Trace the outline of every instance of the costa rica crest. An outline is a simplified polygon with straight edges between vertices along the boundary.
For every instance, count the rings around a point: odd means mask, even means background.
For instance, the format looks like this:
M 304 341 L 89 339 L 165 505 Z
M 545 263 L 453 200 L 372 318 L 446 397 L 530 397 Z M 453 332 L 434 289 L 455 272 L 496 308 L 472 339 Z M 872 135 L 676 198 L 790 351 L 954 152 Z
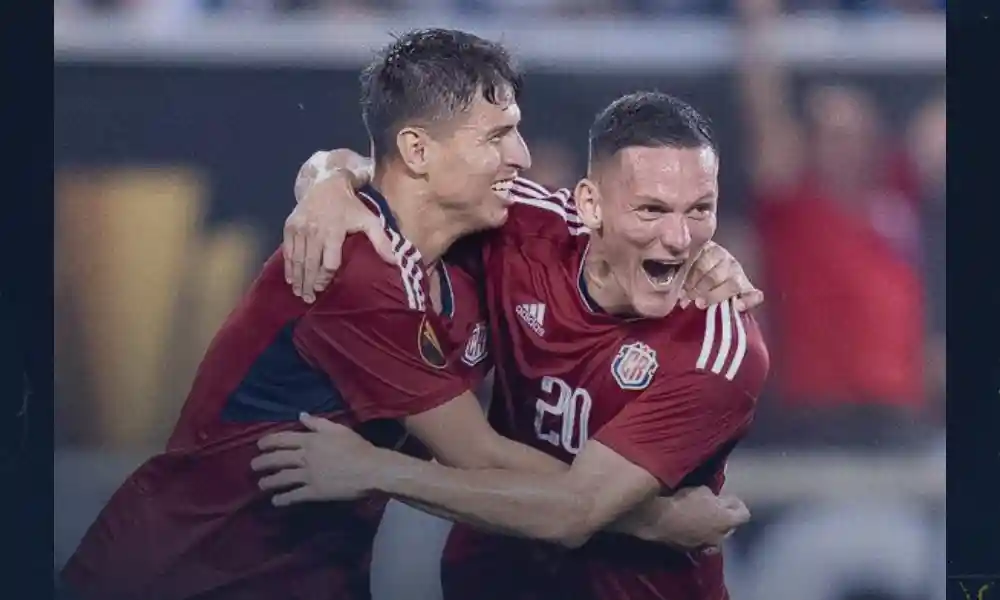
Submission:
M 643 343 L 638 341 L 621 346 L 611 366 L 611 371 L 615 380 L 623 390 L 642 390 L 648 387 L 658 367 L 655 350 Z

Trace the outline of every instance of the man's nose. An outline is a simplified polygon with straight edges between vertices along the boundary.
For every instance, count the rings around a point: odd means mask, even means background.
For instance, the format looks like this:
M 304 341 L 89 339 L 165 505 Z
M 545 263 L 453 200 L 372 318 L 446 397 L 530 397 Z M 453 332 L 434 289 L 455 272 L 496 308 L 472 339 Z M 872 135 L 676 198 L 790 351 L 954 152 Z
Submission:
M 669 214 L 663 219 L 660 234 L 660 242 L 671 254 L 678 257 L 684 255 L 688 250 L 691 244 L 691 236 L 685 215 Z
M 530 169 L 532 163 L 530 152 L 520 132 L 514 132 L 513 135 L 508 136 L 508 142 L 505 148 L 505 163 L 516 170 L 523 171 Z

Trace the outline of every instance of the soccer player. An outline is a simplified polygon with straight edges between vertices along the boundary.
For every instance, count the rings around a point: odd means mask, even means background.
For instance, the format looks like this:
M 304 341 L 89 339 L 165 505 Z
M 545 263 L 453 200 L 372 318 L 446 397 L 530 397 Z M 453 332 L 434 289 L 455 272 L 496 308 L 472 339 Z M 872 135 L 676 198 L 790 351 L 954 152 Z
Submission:
M 442 462 L 462 467 L 519 468 L 543 472 L 561 470 L 561 462 L 492 432 L 470 390 L 489 366 L 478 292 L 471 276 L 443 256 L 453 241 L 471 232 L 495 226 L 507 218 L 509 184 L 530 160 L 517 128 L 519 78 L 502 47 L 460 31 L 428 30 L 404 35 L 388 47 L 362 76 L 362 108 L 378 166 L 364 199 L 379 225 L 348 241 L 339 285 L 309 306 L 294 295 L 286 284 L 281 254 L 276 252 L 210 344 L 165 451 L 140 466 L 114 494 L 63 571 L 64 581 L 84 600 L 274 599 L 352 599 L 369 597 L 368 569 L 372 540 L 385 502 L 379 498 L 277 510 L 259 489 L 249 466 L 260 436 L 297 427 L 299 412 L 315 413 L 348 427 L 376 445 L 423 454 L 423 448 L 406 446 L 407 432 L 424 442 Z M 657 540 L 670 527 L 623 522 L 611 527 Z M 678 502 L 649 504 L 653 514 L 673 513 L 687 519 Z M 701 502 L 696 509 L 728 517 L 723 508 Z
M 573 190 L 547 195 L 526 187 L 503 228 L 485 239 L 483 258 L 498 385 L 490 420 L 497 430 L 571 464 L 567 471 L 543 476 L 510 470 L 459 470 L 374 448 L 344 428 L 312 418 L 312 433 L 279 434 L 262 439 L 261 447 L 272 451 L 255 460 L 255 468 L 281 469 L 261 479 L 262 488 L 280 491 L 274 502 L 283 505 L 383 492 L 419 504 L 461 522 L 529 538 L 558 541 L 577 550 L 555 562 L 560 598 L 718 600 L 728 597 L 718 548 L 673 553 L 640 541 L 596 533 L 650 499 L 690 485 L 705 485 L 720 493 L 728 456 L 750 425 L 768 369 L 768 353 L 753 317 L 736 311 L 731 300 L 704 308 L 676 306 L 691 264 L 715 233 L 718 196 L 718 152 L 706 120 L 690 105 L 661 93 L 636 93 L 621 98 L 599 114 L 591 130 L 589 174 Z M 511 572 L 480 563 L 520 564 L 508 551 L 528 552 L 525 546 L 510 546 L 506 552 L 464 552 L 466 565 L 445 563 L 444 586 L 449 598 L 490 598 Z M 487 535 L 459 526 L 448 543 L 471 548 L 490 547 Z

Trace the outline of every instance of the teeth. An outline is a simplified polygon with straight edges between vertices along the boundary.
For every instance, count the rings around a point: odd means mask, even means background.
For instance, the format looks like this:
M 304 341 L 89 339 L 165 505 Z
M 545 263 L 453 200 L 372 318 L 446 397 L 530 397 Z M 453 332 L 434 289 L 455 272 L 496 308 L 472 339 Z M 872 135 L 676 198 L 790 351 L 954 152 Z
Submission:
M 504 193 L 508 193 L 512 188 L 513 184 L 513 180 L 506 180 L 504 181 L 496 182 L 490 187 L 494 191 Z
M 662 267 L 668 267 L 669 269 L 668 273 L 662 276 L 655 276 L 645 269 L 643 270 L 650 283 L 658 287 L 664 287 L 669 285 L 679 271 L 679 265 L 657 261 L 650 261 L 655 262 Z
M 665 287 L 669 285 L 672 281 L 674 276 L 672 275 L 665 279 L 661 280 L 655 280 L 647 274 L 647 278 L 654 287 Z

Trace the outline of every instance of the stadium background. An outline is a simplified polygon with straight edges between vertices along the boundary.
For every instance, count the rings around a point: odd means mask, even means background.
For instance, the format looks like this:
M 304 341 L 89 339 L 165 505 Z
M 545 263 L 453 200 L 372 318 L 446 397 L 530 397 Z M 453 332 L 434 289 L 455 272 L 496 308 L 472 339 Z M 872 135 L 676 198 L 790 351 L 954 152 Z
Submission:
M 884 318 L 865 325 L 872 340 L 918 331 L 920 393 L 857 396 L 814 382 L 822 401 L 781 393 L 790 377 L 777 359 L 756 432 L 729 463 L 729 489 L 749 502 L 755 521 L 734 535 L 727 549 L 733 600 L 944 599 L 944 407 L 943 298 L 944 164 L 944 19 L 941 1 L 785 1 L 776 15 L 767 0 L 502 0 L 340 1 L 191 0 L 55 1 L 56 352 L 55 565 L 61 566 L 100 507 L 125 475 L 164 442 L 207 341 L 280 239 L 281 223 L 293 205 L 291 186 L 297 167 L 315 149 L 343 146 L 364 150 L 367 146 L 357 107 L 357 69 L 392 32 L 419 26 L 455 26 L 505 41 L 528 69 L 524 130 L 536 163 L 532 175 L 550 185 L 570 185 L 583 169 L 587 126 L 596 111 L 617 95 L 640 88 L 655 88 L 685 97 L 714 120 L 723 155 L 720 241 L 734 250 L 769 296 L 762 313 L 769 328 L 779 329 L 796 302 L 816 303 L 800 344 L 815 330 L 835 328 L 848 340 L 854 335 L 830 299 L 838 290 L 768 286 L 785 264 L 768 262 L 781 241 L 763 237 L 768 217 L 751 182 L 753 120 L 739 82 L 761 64 L 747 58 L 747 14 L 775 26 L 766 35 L 776 66 L 790 75 L 790 104 L 773 108 L 797 115 L 817 82 L 856 86 L 874 99 L 887 147 L 885 173 L 894 193 L 859 201 L 872 229 L 899 251 L 898 266 L 919 285 L 903 296 L 918 296 L 917 309 L 893 311 L 899 278 L 880 277 L 868 238 L 851 239 L 835 256 L 813 252 L 815 272 L 862 286 L 861 304 L 885 307 Z M 394 506 L 377 541 L 375 600 L 436 598 L 436 556 L 447 525 Z M 876 343 L 851 348 L 864 372 L 886 368 Z M 864 382 L 870 373 L 843 372 L 833 377 Z

